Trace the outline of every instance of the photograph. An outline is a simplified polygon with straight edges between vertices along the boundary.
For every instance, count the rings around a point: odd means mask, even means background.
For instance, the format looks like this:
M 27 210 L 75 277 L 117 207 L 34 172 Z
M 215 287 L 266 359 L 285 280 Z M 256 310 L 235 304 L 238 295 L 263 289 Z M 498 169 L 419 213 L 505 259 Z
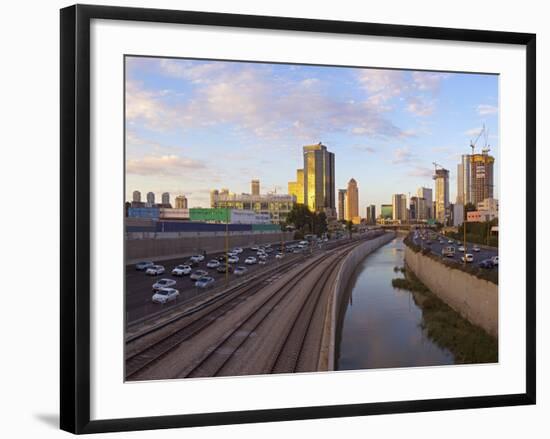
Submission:
M 317 65 L 219 59 L 181 58 L 125 54 L 124 59 L 124 204 L 124 378 L 126 382 L 274 374 L 313 373 L 423 367 L 457 367 L 470 364 L 499 363 L 499 74 L 492 72 L 465 72 L 398 69 L 383 66 Z

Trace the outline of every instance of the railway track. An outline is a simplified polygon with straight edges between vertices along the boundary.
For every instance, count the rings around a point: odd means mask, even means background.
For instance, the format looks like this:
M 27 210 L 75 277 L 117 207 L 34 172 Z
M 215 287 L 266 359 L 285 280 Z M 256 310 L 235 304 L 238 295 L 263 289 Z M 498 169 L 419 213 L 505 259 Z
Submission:
M 324 270 L 294 316 L 282 343 L 277 348 L 273 357 L 272 367 L 264 373 L 274 373 L 296 371 L 300 361 L 300 355 L 320 299 L 330 278 L 339 262 L 350 250 L 364 240 L 359 240 L 337 246 L 331 251 L 303 264 L 302 270 L 290 277 L 272 294 L 265 298 L 255 310 L 246 316 L 196 361 L 179 370 L 175 377 L 191 377 L 223 375 L 225 367 L 237 351 L 239 351 L 272 312 L 293 290 L 307 270 L 328 260 L 333 260 L 329 269 Z M 270 283 L 269 278 L 264 277 L 233 289 L 191 312 L 135 337 L 127 346 L 126 369 L 126 380 L 147 379 L 147 371 L 185 342 L 196 336 L 226 314 L 253 296 Z M 282 274 L 297 265 L 293 260 L 272 275 Z M 298 318 L 302 315 L 308 316 L 304 319 Z M 147 343 L 140 343 L 143 339 L 147 339 Z

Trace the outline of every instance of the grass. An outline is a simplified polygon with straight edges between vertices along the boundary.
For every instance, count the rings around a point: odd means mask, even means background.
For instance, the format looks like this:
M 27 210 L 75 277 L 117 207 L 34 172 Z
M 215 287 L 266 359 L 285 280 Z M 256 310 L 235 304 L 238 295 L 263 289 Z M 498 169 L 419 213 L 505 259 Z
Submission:
M 463 364 L 493 363 L 498 361 L 498 340 L 488 334 L 482 329 L 470 323 L 429 290 L 410 270 L 405 270 L 405 278 L 397 278 L 392 280 L 392 286 L 412 292 L 415 303 L 422 309 L 422 328 L 426 333 L 439 347 L 447 349 L 453 353 L 456 363 Z

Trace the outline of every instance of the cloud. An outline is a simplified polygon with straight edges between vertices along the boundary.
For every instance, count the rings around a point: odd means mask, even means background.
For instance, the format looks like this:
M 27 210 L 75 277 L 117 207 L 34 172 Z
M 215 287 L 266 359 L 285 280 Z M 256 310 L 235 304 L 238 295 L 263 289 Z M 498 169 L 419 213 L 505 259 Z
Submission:
M 433 174 L 433 170 L 431 168 L 420 166 L 416 166 L 408 172 L 408 175 L 411 176 L 416 177 L 431 178 Z
M 422 91 L 428 91 L 434 93 L 438 92 L 442 81 L 450 76 L 448 73 L 434 72 L 427 72 L 413 71 L 412 76 L 414 83 L 415 89 Z
M 479 115 L 483 116 L 488 115 L 492 115 L 498 113 L 498 107 L 493 105 L 485 104 L 479 104 L 477 107 L 477 111 Z
M 157 176 L 179 176 L 184 177 L 186 172 L 199 169 L 203 169 L 206 167 L 204 163 L 193 159 L 181 157 L 176 155 L 164 155 L 156 156 L 152 155 L 141 158 L 127 160 L 126 165 L 126 173 L 146 176 L 150 175 Z
M 435 103 L 432 101 L 427 101 L 415 96 L 412 96 L 407 99 L 407 105 L 406 109 L 411 113 L 417 116 L 426 116 L 430 115 L 434 112 L 435 108 Z
M 394 150 L 393 155 L 392 163 L 395 164 L 402 164 L 411 162 L 415 157 L 415 154 L 414 154 L 410 151 L 408 147 L 404 147 L 402 148 L 398 148 Z
M 354 145 L 353 148 L 354 149 L 358 151 L 364 152 L 371 153 L 371 154 L 376 152 L 376 149 L 370 146 L 364 145 Z
M 477 127 L 479 128 L 473 128 L 465 131 L 464 133 L 466 136 L 475 137 L 473 136 L 477 137 L 480 133 L 482 131 L 482 127 Z

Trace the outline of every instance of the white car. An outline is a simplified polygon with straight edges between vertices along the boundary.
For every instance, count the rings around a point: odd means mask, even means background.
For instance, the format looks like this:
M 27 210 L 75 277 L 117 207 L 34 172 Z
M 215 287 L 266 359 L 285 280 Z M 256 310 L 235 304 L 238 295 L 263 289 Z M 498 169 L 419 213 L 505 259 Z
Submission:
M 243 249 L 239 247 L 237 247 L 235 248 L 231 251 L 237 254 L 239 254 L 243 252 Z
M 203 255 L 197 254 L 199 255 L 195 255 L 191 256 L 190 260 L 194 262 L 201 262 L 205 259 Z
M 216 267 L 220 266 L 220 262 L 216 260 L 212 260 L 208 262 L 206 266 L 208 267 L 206 268 L 218 268 Z
M 204 276 L 208 276 L 209 274 L 207 271 L 203 270 L 197 270 L 190 275 L 190 279 L 195 280 L 195 281 L 199 279 Z
M 267 260 L 268 256 L 268 255 L 264 253 L 265 254 L 260 254 L 258 257 L 260 261 L 264 261 Z
M 164 288 L 168 288 L 174 286 L 176 283 L 176 281 L 172 279 L 160 279 L 160 280 L 153 284 L 152 288 L 156 291 L 156 290 L 160 290 Z
M 262 265 L 266 265 L 267 263 L 266 259 L 260 259 L 258 263 L 258 264 Z
M 266 255 L 266 252 L 262 250 L 259 250 L 257 253 L 257 255 L 258 257 L 262 255 Z
M 179 291 L 173 288 L 163 288 L 163 289 L 156 291 L 154 295 L 152 297 L 152 301 L 156 303 L 160 303 L 162 304 L 166 303 L 170 301 L 176 300 L 179 295 Z
M 257 259 L 255 257 L 251 256 L 249 258 L 248 256 L 244 262 L 244 263 L 248 265 L 252 265 L 257 263 Z
M 253 246 L 249 249 L 251 249 L 251 251 L 258 251 L 259 249 L 259 247 L 257 246 Z
M 138 262 L 135 267 L 137 271 L 144 271 L 149 268 L 155 265 L 154 262 L 150 261 L 140 261 L 142 262 Z
M 160 265 L 154 265 L 146 270 L 146 274 L 149 275 L 154 276 L 162 274 L 164 274 L 165 270 L 164 266 Z
M 226 254 L 231 257 L 232 256 L 238 256 L 238 253 L 234 251 L 230 251 Z
M 275 257 L 276 259 L 280 259 L 284 258 L 284 254 L 280 252 L 276 254 Z
M 458 246 L 458 251 L 460 252 L 464 252 L 465 250 L 464 246 L 460 246 L 459 248 Z
M 476 245 L 473 246 L 473 251 L 476 252 L 480 252 L 480 247 Z
M 451 238 L 449 241 L 448 239 L 448 244 L 452 244 L 453 242 L 453 241 Z
M 235 268 L 234 273 L 235 275 L 240 276 L 244 275 L 248 270 L 247 268 L 242 266 L 239 266 Z
M 229 257 L 227 261 L 228 261 L 229 264 L 235 264 L 239 262 L 239 257 L 237 256 L 232 256 L 230 257 Z
M 470 254 L 466 253 L 465 255 L 461 257 L 461 261 L 463 262 L 466 261 L 468 263 L 473 262 L 474 258 L 472 254 Z
M 172 271 L 172 275 L 177 276 L 181 276 L 188 275 L 192 272 L 192 268 L 190 266 L 186 265 L 177 265 Z
M 498 266 L 498 258 L 499 260 L 498 254 L 497 256 L 493 256 L 491 259 L 494 265 Z

